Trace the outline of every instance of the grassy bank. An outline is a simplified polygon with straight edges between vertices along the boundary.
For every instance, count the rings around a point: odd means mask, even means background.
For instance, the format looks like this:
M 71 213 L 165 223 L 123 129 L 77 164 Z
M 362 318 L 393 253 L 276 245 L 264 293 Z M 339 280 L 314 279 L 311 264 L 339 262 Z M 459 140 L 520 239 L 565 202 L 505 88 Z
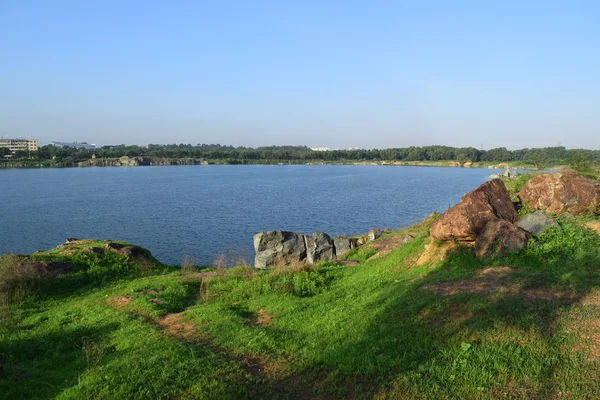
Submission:
M 145 253 L 138 257 L 88 249 L 106 246 L 105 242 L 86 242 L 30 256 L 32 260 L 67 261 L 74 265 L 71 273 L 55 277 L 16 273 L 13 265 L 24 260 L 8 255 L 1 259 L 3 310 L 0 326 L 0 397 L 9 399 L 152 398 L 218 399 L 229 398 L 350 398 L 497 399 L 600 398 L 600 236 L 592 229 L 600 225 L 597 219 L 559 219 L 560 227 L 533 239 L 525 249 L 497 259 L 477 260 L 468 249 L 459 247 L 444 257 L 426 248 L 431 217 L 418 225 L 389 234 L 347 256 L 359 265 L 324 263 L 312 267 L 299 265 L 262 271 L 246 267 L 227 269 L 169 268 Z

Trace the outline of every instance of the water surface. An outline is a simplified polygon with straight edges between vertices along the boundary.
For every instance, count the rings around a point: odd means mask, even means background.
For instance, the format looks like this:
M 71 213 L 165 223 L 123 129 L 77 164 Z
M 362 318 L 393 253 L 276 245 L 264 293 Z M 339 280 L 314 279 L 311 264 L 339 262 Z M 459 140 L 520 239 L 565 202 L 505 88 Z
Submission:
M 0 169 L 0 252 L 25 253 L 55 247 L 69 237 L 125 240 L 148 248 L 160 261 L 178 265 L 185 254 L 204 264 L 211 263 L 215 255 L 233 249 L 252 258 L 252 235 L 260 231 L 278 229 L 307 233 L 321 231 L 331 234 L 357 235 L 376 227 L 396 229 L 421 220 L 432 211 L 444 211 L 465 193 L 485 181 L 493 171 L 486 169 L 419 167 L 313 165 L 269 166 L 209 166 L 82 168 L 60 169 Z

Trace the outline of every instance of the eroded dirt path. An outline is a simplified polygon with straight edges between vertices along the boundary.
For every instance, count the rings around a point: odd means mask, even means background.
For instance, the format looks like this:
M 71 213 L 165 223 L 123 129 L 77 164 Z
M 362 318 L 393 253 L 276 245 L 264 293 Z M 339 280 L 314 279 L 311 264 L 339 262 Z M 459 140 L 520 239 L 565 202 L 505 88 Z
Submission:
M 247 374 L 252 377 L 250 382 L 259 392 L 264 390 L 266 395 L 280 398 L 306 400 L 310 399 L 325 400 L 339 398 L 333 396 L 314 393 L 315 386 L 304 373 L 295 371 L 286 357 L 279 356 L 271 358 L 262 355 L 236 352 L 232 349 L 218 344 L 215 340 L 203 334 L 202 330 L 190 321 L 185 319 L 185 312 L 177 313 L 170 313 L 158 318 L 154 318 L 144 314 L 132 311 L 145 318 L 151 324 L 157 327 L 160 332 L 171 338 L 185 343 L 191 346 L 202 346 L 222 355 L 224 359 L 235 363 Z M 265 327 L 270 326 L 274 315 L 268 313 L 263 309 L 259 309 L 248 321 L 247 326 Z M 128 296 L 115 296 L 105 301 L 110 306 L 119 310 L 133 300 Z

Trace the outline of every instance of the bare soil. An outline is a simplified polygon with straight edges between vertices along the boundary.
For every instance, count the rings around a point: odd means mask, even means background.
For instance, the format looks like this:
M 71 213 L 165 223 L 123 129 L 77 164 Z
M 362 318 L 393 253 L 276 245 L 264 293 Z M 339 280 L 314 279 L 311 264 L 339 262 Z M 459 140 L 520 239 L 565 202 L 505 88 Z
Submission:
M 416 261 L 416 265 L 420 266 L 432 262 L 437 262 L 441 261 L 445 259 L 448 253 L 458 248 L 460 244 L 453 242 L 449 241 L 440 243 L 433 241 L 426 245 L 424 251 L 421 255 Z
M 120 308 L 128 304 L 132 301 L 132 298 L 128 296 L 115 296 L 106 300 L 106 303 L 115 308 Z
M 163 317 L 154 320 L 154 322 L 164 330 L 170 336 L 179 340 L 188 341 L 197 340 L 198 336 L 195 328 L 193 324 L 182 320 L 181 313 L 175 313 L 173 314 L 167 314 Z

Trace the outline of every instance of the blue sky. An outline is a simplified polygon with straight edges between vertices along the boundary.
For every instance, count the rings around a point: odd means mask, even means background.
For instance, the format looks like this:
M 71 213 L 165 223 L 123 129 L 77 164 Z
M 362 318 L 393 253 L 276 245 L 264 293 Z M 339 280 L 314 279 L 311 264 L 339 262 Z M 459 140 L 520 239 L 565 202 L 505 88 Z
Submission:
M 441 144 L 459 146 L 515 148 L 553 146 L 600 148 L 600 1 L 506 1 L 502 2 L 398 1 L 60 1 L 0 0 L 0 136 L 32 136 L 42 141 L 86 141 L 99 144 L 212 143 L 252 146 L 276 144 L 305 144 L 311 146 L 378 148 Z

